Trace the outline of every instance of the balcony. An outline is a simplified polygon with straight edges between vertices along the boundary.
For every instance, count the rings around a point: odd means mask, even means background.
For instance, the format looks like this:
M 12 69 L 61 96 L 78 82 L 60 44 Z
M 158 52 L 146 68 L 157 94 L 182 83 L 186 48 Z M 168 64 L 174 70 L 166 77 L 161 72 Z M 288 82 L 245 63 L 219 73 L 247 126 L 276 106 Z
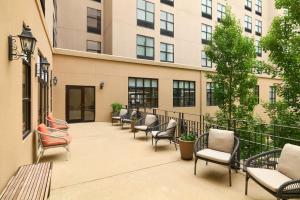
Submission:
M 71 155 L 68 160 L 63 150 L 52 150 L 46 151 L 43 161 L 52 160 L 54 165 L 53 170 L 52 183 L 50 200 L 61 199 L 132 199 L 174 199 L 219 199 L 230 200 L 251 199 L 256 200 L 260 199 L 269 200 L 273 200 L 273 197 L 252 181 L 250 181 L 248 197 L 244 195 L 245 176 L 241 171 L 232 175 L 232 187 L 228 187 L 228 173 L 225 167 L 209 163 L 207 167 L 204 162 L 200 161 L 197 168 L 197 175 L 193 176 L 193 161 L 185 161 L 181 160 L 179 150 L 176 152 L 174 146 L 161 140 L 156 153 L 151 144 L 151 139 L 145 140 L 145 134 L 137 134 L 137 138 L 133 140 L 133 133 L 128 129 L 121 130 L 120 126 L 112 126 L 111 123 L 99 122 L 94 123 L 88 123 L 72 124 L 69 132 L 72 134 L 73 140 L 71 144 Z

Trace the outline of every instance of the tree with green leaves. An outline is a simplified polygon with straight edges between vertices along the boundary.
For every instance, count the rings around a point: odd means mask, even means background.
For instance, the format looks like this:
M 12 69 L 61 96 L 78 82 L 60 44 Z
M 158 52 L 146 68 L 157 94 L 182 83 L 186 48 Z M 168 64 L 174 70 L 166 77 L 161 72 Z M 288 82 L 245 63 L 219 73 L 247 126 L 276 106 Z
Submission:
M 257 103 L 257 98 L 255 94 L 255 90 L 257 82 L 257 78 L 253 73 L 256 62 L 256 53 L 253 39 L 242 35 L 242 30 L 239 23 L 228 8 L 226 14 L 226 15 L 216 27 L 212 37 L 212 41 L 205 49 L 205 53 L 212 62 L 216 64 L 216 73 L 208 74 L 207 77 L 211 79 L 214 84 L 214 97 L 220 109 L 220 113 L 217 114 L 226 119 L 231 119 L 235 118 L 242 119 L 247 119 L 252 118 L 254 108 Z
M 270 52 L 269 58 L 273 64 L 273 74 L 278 75 L 283 79 L 283 83 L 278 88 L 279 95 L 284 99 L 276 105 L 266 105 L 270 116 L 276 123 L 276 119 L 280 123 L 280 119 L 285 117 L 281 115 L 285 114 L 290 117 L 300 119 L 300 11 L 300 0 L 276 0 L 275 3 L 277 9 L 285 9 L 285 15 L 274 18 L 271 28 L 266 36 L 262 40 L 262 46 L 264 50 Z M 293 124 L 293 122 L 289 121 L 289 125 Z M 276 109 L 278 113 L 274 115 Z M 278 115 L 280 112 L 281 116 Z M 287 121 L 283 121 L 283 123 Z

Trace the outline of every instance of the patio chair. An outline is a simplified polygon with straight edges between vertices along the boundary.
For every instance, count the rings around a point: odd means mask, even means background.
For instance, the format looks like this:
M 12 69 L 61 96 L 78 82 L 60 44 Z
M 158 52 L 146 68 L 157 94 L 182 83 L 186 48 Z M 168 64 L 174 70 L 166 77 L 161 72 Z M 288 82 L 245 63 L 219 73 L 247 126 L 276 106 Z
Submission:
M 38 155 L 37 162 L 38 163 L 40 159 L 43 155 L 45 150 L 53 148 L 58 148 L 62 147 L 66 149 L 69 154 L 70 152 L 70 150 L 69 145 L 71 141 L 71 137 L 68 133 L 68 132 L 61 130 L 48 127 L 47 128 L 45 124 L 40 124 L 36 132 L 37 134 L 39 143 L 40 151 Z
M 63 120 L 59 119 L 52 118 L 54 117 L 50 114 L 46 117 L 46 120 L 50 127 L 56 129 L 65 130 L 69 129 L 69 126 L 67 122 Z
M 137 117 L 137 112 L 136 110 L 132 110 L 126 113 L 126 114 L 121 117 L 121 127 L 123 130 L 124 124 L 131 124 L 131 123 L 133 119 L 133 117 Z
M 205 161 L 223 165 L 228 167 L 229 175 L 229 186 L 231 186 L 231 165 L 235 162 L 235 158 L 237 151 L 239 147 L 239 139 L 235 136 L 233 131 L 222 130 L 216 129 L 210 129 L 208 133 L 201 135 L 197 140 L 194 147 L 195 162 L 194 171 L 194 175 L 196 175 L 196 170 L 197 160 L 200 159 Z
M 127 114 L 128 112 L 128 110 L 124 108 L 123 107 L 117 115 L 114 115 L 113 113 L 112 118 L 112 122 L 111 120 L 112 124 L 112 126 L 114 122 L 121 122 L 121 117 Z
M 141 131 L 145 132 L 146 136 L 146 140 L 148 138 L 147 135 L 148 137 L 148 132 L 150 132 L 154 126 L 156 126 L 158 124 L 158 120 L 156 116 L 156 115 L 151 114 L 147 114 L 146 117 L 142 118 L 137 121 L 135 126 L 134 127 L 134 139 L 137 131 Z
M 175 146 L 176 151 L 177 150 L 176 141 L 175 142 L 176 137 L 175 135 L 177 123 L 174 119 L 171 119 L 170 121 L 159 125 L 152 128 L 151 134 L 152 136 L 152 146 L 153 144 L 153 140 L 155 140 L 155 152 L 157 149 L 157 142 L 160 140 L 169 140 L 171 145 L 172 141 L 173 142 Z
M 246 196 L 248 192 L 248 182 L 249 178 L 250 178 L 278 199 L 300 198 L 300 146 L 289 144 L 285 144 L 282 150 L 280 149 L 270 151 L 259 154 L 248 159 L 245 163 L 246 178 L 245 191 Z

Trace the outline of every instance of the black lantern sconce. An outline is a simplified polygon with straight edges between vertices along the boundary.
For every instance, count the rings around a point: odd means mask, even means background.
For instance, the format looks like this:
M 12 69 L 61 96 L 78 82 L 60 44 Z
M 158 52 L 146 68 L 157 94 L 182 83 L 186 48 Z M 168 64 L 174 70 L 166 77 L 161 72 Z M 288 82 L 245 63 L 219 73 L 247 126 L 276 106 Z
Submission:
M 29 26 L 24 26 L 22 33 L 20 35 L 16 36 L 9 35 L 8 38 L 8 48 L 9 46 L 8 55 L 9 61 L 16 60 L 20 58 L 20 57 L 29 56 L 34 53 L 34 51 L 37 39 L 36 41 L 36 39 L 32 34 L 31 30 Z M 16 42 L 16 38 L 19 37 L 21 45 L 22 51 L 21 53 L 18 52 Z
M 104 84 L 103 80 L 100 84 L 100 89 L 102 90 L 104 88 Z
M 53 77 L 52 82 L 54 86 L 57 85 L 58 81 L 57 77 L 55 77 L 57 76 Z
M 46 83 L 48 82 L 48 71 L 50 64 L 47 59 L 46 57 L 42 57 L 41 59 L 41 63 L 40 64 L 42 73 L 44 76 L 43 78 Z

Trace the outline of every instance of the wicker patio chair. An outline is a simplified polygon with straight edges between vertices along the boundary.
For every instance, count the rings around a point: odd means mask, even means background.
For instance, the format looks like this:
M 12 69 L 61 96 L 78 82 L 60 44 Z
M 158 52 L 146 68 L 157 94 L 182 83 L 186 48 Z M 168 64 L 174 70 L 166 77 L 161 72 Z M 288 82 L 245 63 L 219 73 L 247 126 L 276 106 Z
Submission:
M 45 150 L 53 148 L 58 148 L 62 147 L 66 149 L 69 154 L 70 152 L 70 150 L 69 145 L 71 141 L 71 137 L 68 132 L 61 130 L 48 127 L 47 128 L 45 124 L 40 124 L 36 132 L 38 137 L 40 151 L 38 155 L 37 162 L 38 163 L 40 159 L 43 155 Z
M 229 186 L 231 186 L 231 165 L 235 162 L 235 158 L 237 151 L 239 147 L 239 139 L 235 136 L 233 131 L 222 130 L 216 129 L 210 129 L 209 132 L 200 136 L 195 143 L 194 150 L 195 160 L 194 171 L 194 175 L 196 175 L 196 170 L 197 160 L 200 159 L 205 161 L 223 165 L 228 167 L 229 175 Z
M 151 134 L 152 136 L 152 146 L 153 144 L 153 140 L 155 140 L 155 152 L 157 149 L 157 142 L 160 140 L 169 140 L 171 145 L 172 141 L 173 142 L 175 146 L 176 151 L 177 150 L 176 141 L 176 137 L 175 135 L 177 123 L 174 119 L 171 119 L 170 121 L 159 125 L 152 128 Z
M 148 132 L 150 132 L 154 126 L 156 126 L 158 123 L 158 117 L 157 119 L 156 115 L 151 114 L 147 114 L 144 118 L 139 119 L 136 123 L 134 127 L 134 139 L 137 131 L 141 131 L 145 132 L 146 136 L 146 138 L 148 138 L 147 135 L 148 137 Z
M 46 120 L 48 124 L 51 128 L 63 130 L 65 130 L 69 129 L 69 125 L 66 121 L 59 119 L 53 118 L 53 117 L 50 113 L 46 118 Z
M 246 178 L 245 191 L 246 196 L 248 192 L 248 182 L 250 178 L 270 193 L 277 198 L 277 200 L 281 199 L 300 198 L 300 146 L 290 144 L 286 144 L 281 151 L 280 149 L 270 151 L 259 154 L 248 159 L 245 163 Z
M 121 126 L 122 130 L 124 126 L 126 124 L 131 124 L 131 121 L 132 123 L 134 117 L 137 117 L 137 111 L 135 110 L 131 110 L 129 111 L 125 114 L 126 115 L 121 116 Z
M 120 124 L 122 116 L 126 115 L 128 112 L 128 110 L 124 108 L 122 108 L 119 113 L 115 115 L 116 114 L 112 114 L 112 122 L 111 120 L 113 126 L 114 121 L 115 122 L 119 122 Z

